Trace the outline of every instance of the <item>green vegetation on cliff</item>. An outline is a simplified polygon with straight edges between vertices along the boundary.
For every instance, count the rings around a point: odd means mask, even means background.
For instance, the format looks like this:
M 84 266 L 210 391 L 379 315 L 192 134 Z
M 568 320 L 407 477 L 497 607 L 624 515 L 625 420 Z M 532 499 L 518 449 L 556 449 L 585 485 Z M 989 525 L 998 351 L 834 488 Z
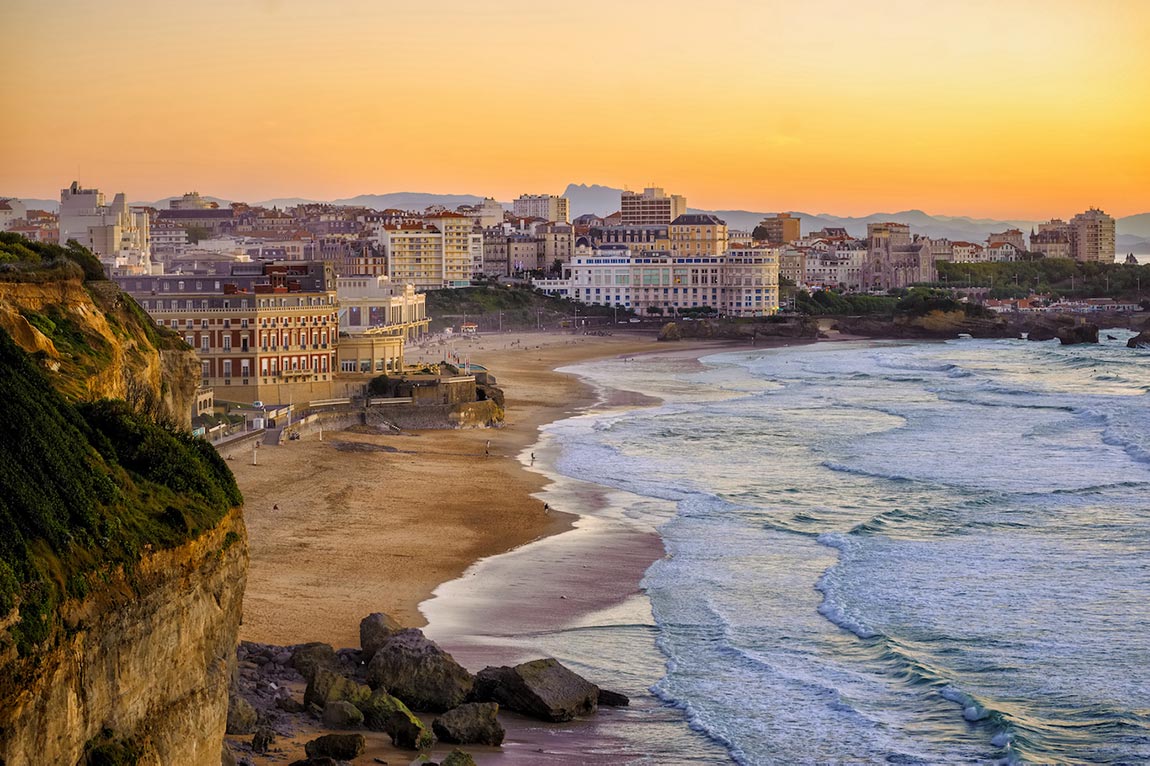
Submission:
M 22 654 L 52 636 L 57 624 L 56 606 L 67 596 L 84 596 L 104 572 L 121 565 L 130 570 L 148 548 L 172 547 L 216 525 L 242 498 L 229 469 L 210 445 L 183 432 L 163 427 L 120 400 L 73 404 L 58 393 L 40 367 L 0 329 L 0 521 L 0 616 L 18 604 L 21 616 L 12 633 Z
M 554 329 L 558 324 L 573 321 L 577 307 L 579 316 L 613 317 L 616 312 L 612 307 L 589 305 L 545 294 L 531 287 L 488 284 L 464 288 L 433 290 L 426 293 L 426 305 L 428 316 L 432 318 L 432 330 L 438 330 L 465 321 L 478 323 L 480 331 L 528 329 L 543 327 Z M 619 318 L 632 315 L 627 310 L 619 309 Z
M 956 287 L 990 287 L 990 298 L 1021 298 L 1033 292 L 1071 298 L 1102 297 L 1140 301 L 1150 295 L 1150 265 L 1130 265 L 1118 263 L 1078 262 L 1068 259 L 1038 259 L 1011 263 L 961 263 L 939 262 L 937 266 L 941 286 Z
M 833 291 L 825 290 L 812 293 L 798 292 L 795 297 L 795 307 L 798 312 L 813 315 L 857 316 L 862 315 L 920 317 L 936 311 L 948 313 L 958 311 L 970 317 L 986 317 L 991 313 L 979 304 L 958 301 L 949 290 L 922 287 L 891 291 L 891 295 L 879 296 L 864 294 L 843 294 Z
M 97 257 L 73 240 L 69 241 L 66 246 L 29 240 L 18 234 L 0 231 L 0 278 L 11 280 L 44 282 L 62 278 L 79 271 L 86 280 L 106 280 L 104 268 Z

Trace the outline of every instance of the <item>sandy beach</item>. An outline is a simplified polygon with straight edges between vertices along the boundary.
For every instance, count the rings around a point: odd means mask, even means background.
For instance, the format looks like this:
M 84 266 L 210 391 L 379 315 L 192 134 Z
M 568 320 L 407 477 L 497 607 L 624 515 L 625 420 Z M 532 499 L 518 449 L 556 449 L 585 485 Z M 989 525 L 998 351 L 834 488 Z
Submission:
M 245 640 L 281 644 L 320 640 L 338 646 L 358 646 L 358 621 L 369 612 L 384 611 L 411 626 L 425 623 L 417 607 L 438 585 L 460 576 L 473 562 L 570 527 L 573 516 L 544 510 L 542 502 L 532 497 L 547 482 L 541 475 L 524 469 L 517 456 L 537 439 L 538 427 L 594 402 L 593 392 L 572 376 L 554 372 L 554 368 L 588 359 L 655 351 L 655 339 L 642 336 L 578 336 L 554 334 L 508 334 L 457 341 L 449 347 L 410 351 L 409 362 L 439 358 L 449 349 L 489 368 L 506 391 L 508 421 L 503 428 L 412 432 L 398 435 L 370 435 L 347 432 L 327 433 L 323 442 L 314 436 L 259 451 L 259 466 L 238 458 L 230 463 L 244 494 L 251 558 L 241 637 Z

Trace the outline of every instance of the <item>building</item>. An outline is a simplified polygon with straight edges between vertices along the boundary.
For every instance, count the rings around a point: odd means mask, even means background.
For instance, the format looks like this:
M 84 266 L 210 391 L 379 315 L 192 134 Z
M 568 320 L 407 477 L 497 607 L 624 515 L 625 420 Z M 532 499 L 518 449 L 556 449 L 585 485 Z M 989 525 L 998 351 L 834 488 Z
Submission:
M 670 249 L 673 254 L 681 256 L 696 255 L 720 255 L 728 250 L 729 234 L 727 224 L 716 216 L 711 214 L 684 214 L 674 218 L 669 227 Z
M 641 193 L 626 191 L 621 194 L 620 223 L 624 226 L 668 225 L 673 221 L 687 212 L 686 198 L 680 195 L 667 195 L 662 188 L 648 187 Z
M 14 198 L 0 198 L 0 230 L 8 230 L 17 221 L 25 221 L 27 213 L 26 206 L 21 200 Z
M 546 222 L 570 223 L 570 213 L 569 200 L 564 197 L 553 195 L 522 195 L 513 202 L 513 214 L 518 217 L 527 218 L 539 218 Z
M 474 274 L 484 273 L 484 236 L 475 230 L 470 218 L 459 213 L 439 212 L 412 223 L 383 223 L 378 227 L 378 241 L 383 251 L 388 270 L 387 276 L 395 283 L 412 283 L 418 291 L 471 285 Z
M 610 245 L 599 249 L 579 248 L 570 263 L 571 278 L 564 280 L 539 280 L 534 283 L 539 289 L 590 304 L 617 306 L 647 315 L 674 314 L 690 309 L 703 310 L 709 309 L 733 316 L 764 316 L 778 311 L 778 249 L 760 247 L 738 248 L 719 255 L 681 256 L 668 252 L 633 253 L 624 246 Z
M 661 251 L 670 250 L 670 224 L 660 225 L 612 226 L 599 225 L 590 229 L 589 234 L 591 240 L 600 246 L 621 245 L 633 252 Z
M 908 225 L 900 223 L 868 223 L 868 255 L 863 274 L 863 287 L 867 290 L 887 290 L 906 287 L 916 283 L 938 281 L 930 239 L 926 237 L 912 237 Z M 956 248 L 959 243 L 953 243 L 951 248 Z
M 1055 219 L 1045 224 L 1040 224 L 1037 232 L 1032 230 L 1030 237 L 1030 251 L 1040 253 L 1046 258 L 1057 258 L 1068 259 L 1072 258 L 1069 226 L 1063 222 Z
M 801 238 L 801 219 L 797 217 L 792 217 L 790 213 L 780 213 L 773 216 L 769 216 L 763 219 L 756 230 L 760 239 L 772 245 L 779 245 L 788 244 Z
M 350 334 L 360 334 L 371 331 L 375 334 L 400 336 L 408 340 L 415 340 L 426 334 L 429 322 L 426 311 L 426 294 L 417 293 L 411 284 L 394 284 L 385 276 L 358 275 L 337 277 L 336 284 L 339 307 L 339 329 Z
M 214 209 L 218 208 L 218 203 L 203 199 L 198 192 L 194 191 L 185 194 L 180 198 L 173 199 L 169 201 L 169 209 L 174 210 L 197 210 Z
M 196 231 L 201 234 L 203 238 L 211 238 L 230 232 L 236 228 L 237 219 L 234 209 L 230 208 L 212 209 L 186 208 L 159 210 L 156 216 L 156 224 L 169 224 Z
M 812 286 L 820 286 L 826 288 L 839 288 L 851 291 L 862 290 L 862 276 L 868 253 L 865 243 L 854 240 L 830 241 L 820 240 L 806 250 L 805 268 L 802 283 Z M 779 271 L 785 275 L 782 264 Z
M 992 233 L 988 235 L 987 242 L 989 246 L 994 247 L 996 243 L 1008 243 L 1012 245 L 1020 252 L 1027 252 L 1027 247 L 1025 239 L 1022 231 L 1016 228 L 1012 228 L 1000 233 Z
M 335 274 L 330 264 L 316 263 L 259 262 L 223 265 L 216 274 L 118 276 L 119 286 L 134 297 L 157 323 L 178 332 L 200 357 L 202 386 L 213 388 L 216 401 L 291 403 L 299 404 L 331 398 L 339 333 Z
M 145 211 L 129 209 L 124 193 L 116 194 L 111 205 L 105 204 L 104 194 L 96 189 L 84 189 L 76 181 L 67 188 L 61 190 L 59 218 L 59 243 L 63 245 L 72 239 L 91 250 L 101 261 L 110 275 L 145 274 L 152 272 L 150 233 L 150 218 Z
M 1068 229 L 1071 257 L 1080 262 L 1092 262 L 1113 263 L 1115 259 L 1115 220 L 1099 209 L 1092 208 L 1087 211 L 1074 216 L 1068 224 Z

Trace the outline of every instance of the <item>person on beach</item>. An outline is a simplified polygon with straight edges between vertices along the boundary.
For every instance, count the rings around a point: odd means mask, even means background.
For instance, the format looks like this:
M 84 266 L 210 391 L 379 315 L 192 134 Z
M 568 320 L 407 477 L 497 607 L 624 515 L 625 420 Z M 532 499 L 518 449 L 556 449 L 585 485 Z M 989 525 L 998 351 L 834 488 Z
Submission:
M 271 509 L 274 511 L 279 511 L 278 504 L 273 504 L 273 508 Z

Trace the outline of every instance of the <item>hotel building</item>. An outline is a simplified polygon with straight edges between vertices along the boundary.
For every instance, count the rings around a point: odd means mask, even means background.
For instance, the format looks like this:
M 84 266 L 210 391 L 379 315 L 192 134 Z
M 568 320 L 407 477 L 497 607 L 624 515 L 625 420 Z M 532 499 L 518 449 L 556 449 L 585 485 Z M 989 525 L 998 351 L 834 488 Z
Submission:
M 628 226 L 668 225 L 673 221 L 687 212 L 686 198 L 680 195 L 667 195 L 664 189 L 657 187 L 648 187 L 641 193 L 623 191 L 621 197 L 621 225 Z
M 216 400 L 245 403 L 255 401 L 304 404 L 310 401 L 331 398 L 339 331 L 335 273 L 329 263 L 256 262 L 225 265 L 224 273 L 150 276 L 126 276 L 116 279 L 121 288 L 133 296 L 157 323 L 177 331 L 198 354 L 201 366 L 201 385 L 214 388 Z

